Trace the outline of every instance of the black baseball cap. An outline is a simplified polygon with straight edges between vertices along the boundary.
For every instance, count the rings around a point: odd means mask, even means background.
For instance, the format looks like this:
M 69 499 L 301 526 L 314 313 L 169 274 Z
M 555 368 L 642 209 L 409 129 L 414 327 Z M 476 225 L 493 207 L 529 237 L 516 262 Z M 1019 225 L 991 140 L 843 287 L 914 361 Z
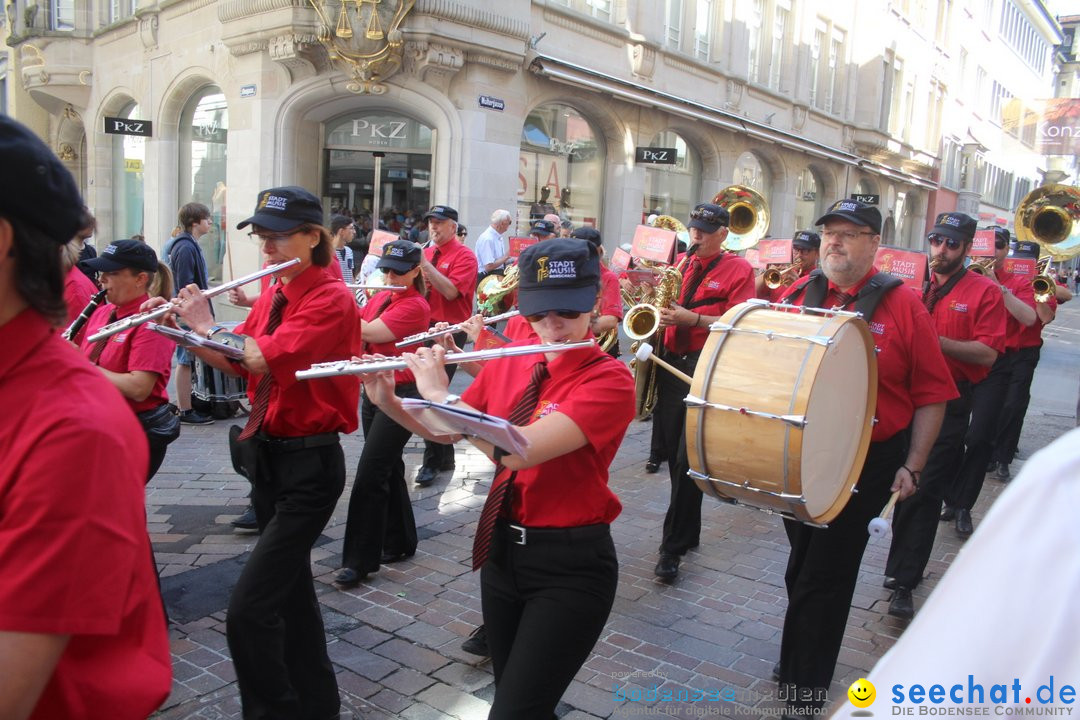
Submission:
M 549 311 L 565 311 L 590 312 L 595 305 L 600 281 L 600 266 L 598 248 L 590 242 L 572 238 L 557 238 L 525 248 L 519 259 L 518 308 L 523 315 L 543 314 Z
M 986 229 L 992 229 L 995 234 L 995 244 L 1005 243 L 1001 247 L 1005 247 L 1009 245 L 1012 239 L 1010 231 L 1006 228 L 998 226 L 992 226 Z
M 821 241 L 820 237 L 817 233 L 809 231 L 797 231 L 792 240 L 793 247 L 797 247 L 805 249 L 819 249 Z
M 569 236 L 576 239 L 584 240 L 598 247 L 602 245 L 602 237 L 598 230 L 592 227 L 585 226 L 574 229 Z
M 968 244 L 973 240 L 977 225 L 976 220 L 967 214 L 958 212 L 946 212 L 938 215 L 930 234 L 943 235 Z
M 529 235 L 544 236 L 551 236 L 556 234 L 555 224 L 551 221 L 542 219 L 534 221 L 531 225 Z
M 3 159 L 3 169 L 0 173 L 0 215 L 20 221 L 41 231 L 50 239 L 60 245 L 72 240 L 81 227 L 83 200 L 73 176 L 43 141 L 25 126 L 6 116 L 0 116 L 0 155 Z
M 730 218 L 727 210 L 719 205 L 712 203 L 699 203 L 691 213 L 687 228 L 695 228 L 707 233 L 712 233 L 729 225 Z
M 876 234 L 880 234 L 882 221 L 881 213 L 876 206 L 868 204 L 852 199 L 843 199 L 835 202 L 825 214 L 815 221 L 814 225 L 822 225 L 830 219 L 838 219 L 850 221 L 857 225 L 869 227 Z
M 391 242 L 383 247 L 383 253 L 376 266 L 378 269 L 391 270 L 400 274 L 406 273 L 418 266 L 421 260 L 421 248 L 417 244 L 405 239 L 399 239 Z
M 423 217 L 424 220 L 434 217 L 444 220 L 449 220 L 457 222 L 459 217 L 457 210 L 451 207 L 443 205 L 435 205 Z
M 1038 259 L 1041 250 L 1038 244 L 1032 241 L 1017 241 L 1014 246 L 1011 253 L 1013 257 L 1022 258 L 1031 258 Z
M 261 191 L 253 216 L 239 223 L 236 229 L 242 229 L 248 225 L 254 225 L 277 232 L 284 232 L 308 223 L 322 226 L 323 220 L 323 210 L 320 200 L 305 189 L 295 186 L 285 186 Z
M 158 260 L 155 251 L 144 243 L 137 240 L 125 239 L 113 242 L 107 247 L 97 257 L 79 262 L 79 267 L 99 272 L 106 272 L 129 268 L 142 271 L 153 272 L 158 271 Z

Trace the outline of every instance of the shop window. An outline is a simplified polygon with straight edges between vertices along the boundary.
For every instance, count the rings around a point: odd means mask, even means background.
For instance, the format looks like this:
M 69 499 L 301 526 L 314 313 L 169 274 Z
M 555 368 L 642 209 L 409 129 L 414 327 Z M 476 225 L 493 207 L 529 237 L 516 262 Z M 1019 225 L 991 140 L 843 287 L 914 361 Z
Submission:
M 796 183 L 795 222 L 795 230 L 810 229 L 814 221 L 821 215 L 823 204 L 821 196 L 822 185 L 812 168 L 806 167 L 799 172 Z
M 650 147 L 675 148 L 677 161 L 673 165 L 661 164 L 645 164 L 645 191 L 643 197 L 643 216 L 647 218 L 648 214 L 669 215 L 685 223 L 693 207 L 701 201 L 700 189 L 701 162 L 697 152 L 689 146 L 683 138 L 674 132 L 667 131 L 656 134 L 650 143 Z
M 179 206 L 189 202 L 198 202 L 210 207 L 213 221 L 211 231 L 199 239 L 212 280 L 220 280 L 222 276 L 222 264 L 225 252 L 225 201 L 227 186 L 227 151 L 228 111 L 225 96 L 217 86 L 206 86 L 190 98 L 181 114 L 179 129 Z
M 144 169 L 146 141 L 144 137 L 124 135 L 111 135 L 112 141 L 112 191 L 113 235 L 116 239 L 145 235 L 144 220 Z M 141 114 L 138 104 L 131 103 L 118 114 L 120 118 L 139 118 Z M 152 237 L 147 239 L 153 244 L 163 245 L 167 238 Z
M 767 171 L 758 158 L 753 152 L 748 151 L 741 154 L 736 163 L 733 175 L 733 184 L 746 185 L 758 191 L 768 201 L 771 196 L 771 179 Z

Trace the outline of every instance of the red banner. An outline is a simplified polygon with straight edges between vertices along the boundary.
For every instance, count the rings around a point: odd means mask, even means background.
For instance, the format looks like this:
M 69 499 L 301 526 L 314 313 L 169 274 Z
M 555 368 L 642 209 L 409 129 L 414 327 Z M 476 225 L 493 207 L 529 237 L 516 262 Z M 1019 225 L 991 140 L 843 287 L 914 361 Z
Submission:
M 1031 258 L 1022 258 L 1006 257 L 1003 263 L 1003 270 L 1006 275 L 1017 275 L 1027 277 L 1034 277 L 1036 273 L 1036 261 Z
M 888 273 L 902 279 L 905 285 L 921 293 L 923 283 L 927 276 L 928 258 L 924 253 L 883 246 L 878 249 L 875 261 L 875 267 L 881 272 Z
M 988 229 L 976 230 L 969 254 L 972 257 L 993 257 L 995 254 L 995 234 L 994 230 Z
M 772 239 L 768 240 L 761 240 L 757 245 L 760 261 L 766 265 L 773 264 L 790 264 L 792 259 L 792 240 L 788 239 Z
M 766 264 L 761 261 L 760 252 L 756 247 L 747 249 L 744 254 L 744 259 L 755 269 L 764 269 Z
M 672 251 L 676 242 L 676 232 L 669 230 L 639 224 L 636 229 L 632 244 L 631 255 L 636 258 L 641 258 L 664 263 L 671 263 L 673 255 Z
M 529 236 L 525 237 L 509 237 L 509 252 L 512 257 L 518 258 L 523 250 L 541 241 L 537 236 Z
M 381 258 L 385 245 L 398 239 L 398 236 L 390 232 L 379 230 L 374 230 L 369 245 L 369 252 Z
M 628 252 L 621 248 L 616 248 L 611 257 L 610 263 L 610 268 L 613 272 L 620 273 L 626 271 L 629 266 L 631 260 L 631 256 Z

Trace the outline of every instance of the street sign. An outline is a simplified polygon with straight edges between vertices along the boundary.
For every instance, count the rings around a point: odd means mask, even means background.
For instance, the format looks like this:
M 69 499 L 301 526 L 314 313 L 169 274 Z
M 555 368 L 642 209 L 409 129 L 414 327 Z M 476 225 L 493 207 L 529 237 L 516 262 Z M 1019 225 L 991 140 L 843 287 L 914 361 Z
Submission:
M 497 111 L 501 111 L 505 110 L 505 100 L 491 96 L 483 95 L 479 95 L 478 100 L 479 106 L 482 107 Z
M 107 134 L 114 134 L 147 137 L 152 136 L 152 125 L 151 121 L 141 120 L 130 118 L 124 118 L 110 117 L 106 116 L 104 119 L 104 132 Z
M 257 85 L 252 84 L 241 86 L 239 95 L 241 98 L 245 98 L 254 97 L 257 92 Z
M 857 194 L 851 194 L 851 198 L 860 202 L 871 205 L 878 205 L 880 202 L 880 195 L 874 194 Z
M 677 161 L 677 148 L 651 147 L 636 147 L 635 162 L 647 164 L 661 164 L 674 165 Z

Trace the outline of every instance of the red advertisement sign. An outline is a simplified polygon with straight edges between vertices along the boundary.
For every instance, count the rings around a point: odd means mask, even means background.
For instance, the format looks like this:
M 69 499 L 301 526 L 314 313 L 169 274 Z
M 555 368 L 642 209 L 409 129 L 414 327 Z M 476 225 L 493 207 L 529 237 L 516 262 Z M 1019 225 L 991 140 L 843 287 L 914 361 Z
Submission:
M 881 272 L 888 273 L 902 279 L 905 285 L 921 293 L 923 283 L 927 276 L 928 260 L 927 255 L 921 252 L 917 252 L 884 246 L 878 248 L 874 266 Z
M 530 246 L 537 244 L 541 240 L 535 236 L 529 236 L 525 237 L 509 237 L 509 252 L 512 257 L 518 258 L 523 250 Z
M 1004 273 L 1008 275 L 1016 275 L 1028 277 L 1034 277 L 1036 273 L 1036 261 L 1032 258 L 1020 258 L 1008 257 L 1004 259 L 1003 268 Z
M 756 247 L 754 248 L 750 248 L 745 251 L 744 258 L 755 269 L 765 269 L 765 263 L 761 261 L 760 252 Z
M 621 248 L 616 248 L 611 257 L 610 264 L 610 269 L 614 272 L 618 273 L 626 271 L 629 266 L 631 260 L 631 256 L 628 252 Z
M 676 242 L 676 232 L 669 230 L 639 224 L 636 229 L 632 244 L 631 255 L 636 258 L 641 258 L 664 263 L 670 263 L 673 256 L 672 252 Z
M 976 231 L 973 240 L 969 255 L 972 257 L 991 257 L 995 255 L 995 234 L 993 230 L 987 229 Z
M 769 240 L 761 240 L 757 245 L 760 261 L 765 264 L 779 264 L 783 265 L 790 264 L 792 259 L 792 240 L 788 239 L 771 239 Z
M 390 232 L 379 230 L 374 230 L 369 245 L 369 252 L 377 256 L 381 257 L 385 245 L 398 239 L 398 236 Z

